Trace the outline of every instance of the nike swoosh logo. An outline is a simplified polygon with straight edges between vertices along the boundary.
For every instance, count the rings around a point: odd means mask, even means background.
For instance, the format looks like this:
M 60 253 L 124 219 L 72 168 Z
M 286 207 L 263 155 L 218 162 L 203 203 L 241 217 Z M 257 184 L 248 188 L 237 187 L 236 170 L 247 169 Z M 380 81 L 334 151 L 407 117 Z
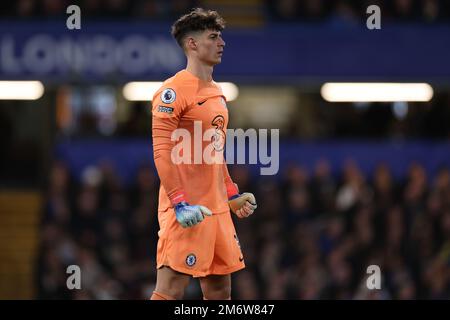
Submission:
M 198 106 L 199 104 L 200 106 L 206 102 L 208 100 L 205 100 L 201 102 L 198 102 Z

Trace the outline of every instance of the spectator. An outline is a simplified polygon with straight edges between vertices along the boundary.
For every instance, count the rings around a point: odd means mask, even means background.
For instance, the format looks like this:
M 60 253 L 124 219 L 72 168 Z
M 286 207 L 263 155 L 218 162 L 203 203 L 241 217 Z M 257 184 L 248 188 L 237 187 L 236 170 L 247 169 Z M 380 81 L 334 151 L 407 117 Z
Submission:
M 385 164 L 376 165 L 371 182 L 365 178 L 356 162 L 348 161 L 340 172 L 333 176 L 326 158 L 317 162 L 311 180 L 308 169 L 294 164 L 287 169 L 284 181 L 264 177 L 264 183 L 257 183 L 245 167 L 235 167 L 233 174 L 245 185 L 256 184 L 260 201 L 258 211 L 259 219 L 251 219 L 238 225 L 241 245 L 245 253 L 247 269 L 235 275 L 237 280 L 233 288 L 234 299 L 450 299 L 450 292 L 448 267 L 450 259 L 450 212 L 449 199 L 450 181 L 448 168 L 443 167 L 433 176 L 429 178 L 420 163 L 414 163 L 408 168 L 405 183 L 399 184 L 390 173 L 390 168 Z M 103 164 L 98 170 L 90 166 L 79 182 L 73 182 L 64 162 L 54 162 L 44 210 L 40 254 L 37 266 L 38 299 L 147 299 L 155 284 L 154 256 L 158 226 L 156 218 L 156 199 L 158 182 L 151 167 L 143 166 L 138 170 L 135 183 L 130 186 L 124 186 L 117 177 L 114 166 Z M 83 292 L 70 292 L 65 286 L 65 268 L 71 264 L 79 265 L 83 273 Z M 382 290 L 371 291 L 366 288 L 367 266 L 377 264 L 383 272 Z M 186 292 L 186 299 L 202 298 L 198 286 L 190 286 Z M 69 205 L 74 183 L 78 191 L 75 195 L 75 206 Z M 344 178 L 338 189 L 335 182 L 338 176 Z M 281 201 L 284 194 L 288 201 Z M 328 204 L 320 203 L 323 198 Z

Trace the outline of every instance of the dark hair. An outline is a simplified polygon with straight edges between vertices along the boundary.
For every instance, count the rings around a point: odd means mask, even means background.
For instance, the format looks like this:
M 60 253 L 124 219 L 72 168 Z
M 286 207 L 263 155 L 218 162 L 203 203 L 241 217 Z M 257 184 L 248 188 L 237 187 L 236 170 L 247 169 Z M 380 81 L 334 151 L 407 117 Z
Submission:
M 172 36 L 176 39 L 177 43 L 183 48 L 183 42 L 184 38 L 187 34 L 191 32 L 209 30 L 222 31 L 225 27 L 225 21 L 216 11 L 212 10 L 207 10 L 200 8 L 195 8 L 190 12 L 182 16 L 172 25 L 171 32 Z

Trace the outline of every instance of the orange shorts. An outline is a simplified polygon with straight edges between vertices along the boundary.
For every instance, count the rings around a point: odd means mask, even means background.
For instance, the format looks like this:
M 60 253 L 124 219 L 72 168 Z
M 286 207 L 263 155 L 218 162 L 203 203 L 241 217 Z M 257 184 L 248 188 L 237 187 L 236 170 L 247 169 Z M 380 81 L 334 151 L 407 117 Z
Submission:
M 177 221 L 173 208 L 170 208 L 165 211 L 158 212 L 158 218 L 160 229 L 158 233 L 159 237 L 157 248 L 157 268 L 164 266 L 168 266 L 174 270 L 197 277 L 203 277 L 209 275 L 225 275 L 239 270 L 245 268 L 243 257 L 230 212 L 208 216 L 201 222 L 193 227 L 183 228 Z

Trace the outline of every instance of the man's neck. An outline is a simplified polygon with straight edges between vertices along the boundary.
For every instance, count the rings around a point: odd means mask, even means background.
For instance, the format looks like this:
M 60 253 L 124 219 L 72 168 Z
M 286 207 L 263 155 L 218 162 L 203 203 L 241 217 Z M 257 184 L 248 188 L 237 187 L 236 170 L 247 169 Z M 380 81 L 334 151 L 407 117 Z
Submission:
M 212 81 L 213 66 L 210 66 L 202 64 L 188 60 L 186 70 L 195 76 L 205 81 Z

